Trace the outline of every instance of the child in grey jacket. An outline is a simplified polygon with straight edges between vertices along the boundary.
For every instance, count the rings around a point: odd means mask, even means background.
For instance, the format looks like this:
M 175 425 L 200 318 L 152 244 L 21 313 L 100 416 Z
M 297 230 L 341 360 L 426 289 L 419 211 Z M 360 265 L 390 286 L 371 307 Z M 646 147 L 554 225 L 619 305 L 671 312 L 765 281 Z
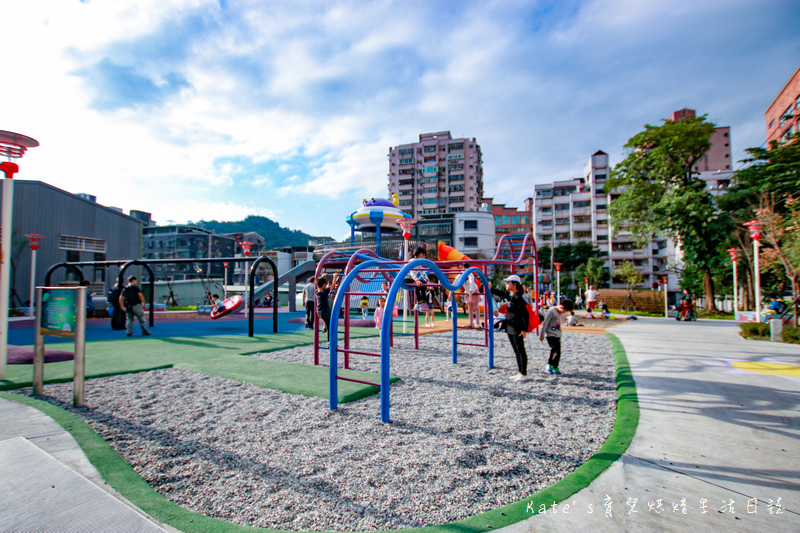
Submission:
M 540 335 L 540 341 L 544 341 L 545 337 L 550 347 L 550 355 L 548 360 L 547 373 L 554 374 L 560 375 L 559 366 L 561 355 L 561 339 L 562 333 L 560 319 L 560 314 L 572 311 L 574 306 L 573 302 L 568 299 L 564 299 L 561 303 L 550 308 L 545 316 L 541 326 Z

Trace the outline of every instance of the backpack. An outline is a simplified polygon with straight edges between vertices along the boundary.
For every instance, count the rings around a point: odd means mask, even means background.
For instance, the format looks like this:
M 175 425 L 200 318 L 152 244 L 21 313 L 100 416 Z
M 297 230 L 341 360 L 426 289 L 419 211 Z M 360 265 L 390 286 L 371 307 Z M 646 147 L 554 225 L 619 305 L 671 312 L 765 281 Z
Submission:
M 540 326 L 540 320 L 538 315 L 534 309 L 530 304 L 526 303 L 525 305 L 528 313 L 528 325 L 527 332 L 532 332 Z
M 120 307 L 119 301 L 120 291 L 119 287 L 115 285 L 107 292 L 107 302 L 109 306 L 115 309 L 119 309 Z

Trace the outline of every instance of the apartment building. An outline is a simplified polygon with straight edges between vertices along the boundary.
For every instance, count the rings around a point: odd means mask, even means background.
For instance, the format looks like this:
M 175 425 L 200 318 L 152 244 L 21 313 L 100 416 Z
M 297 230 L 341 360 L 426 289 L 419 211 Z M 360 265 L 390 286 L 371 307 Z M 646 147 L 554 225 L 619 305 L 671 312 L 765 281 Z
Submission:
M 143 256 L 147 259 L 151 259 L 228 257 L 232 256 L 237 242 L 233 237 L 215 234 L 208 230 L 196 226 L 186 225 L 167 225 L 165 226 L 150 226 L 143 228 Z M 224 268 L 222 264 L 215 263 L 199 264 L 184 264 L 157 264 L 152 266 L 156 281 L 169 279 L 180 280 L 199 279 L 205 277 L 223 278 Z M 194 269 L 200 267 L 200 273 Z
M 800 67 L 798 67 L 767 109 L 765 116 L 767 131 L 767 143 L 778 140 L 784 141 L 791 135 L 799 131 L 800 125 Z
M 483 179 L 482 152 L 475 138 L 453 138 L 448 130 L 435 133 L 419 134 L 419 142 L 390 147 L 388 156 L 390 167 L 389 174 L 389 195 L 398 194 L 399 208 L 418 220 L 430 215 L 452 214 L 461 212 L 478 211 L 483 193 Z
M 532 226 L 531 210 L 533 205 L 533 199 L 528 197 L 525 201 L 525 207 L 521 210 L 515 207 L 508 207 L 504 204 L 495 204 L 493 198 L 484 198 L 483 202 L 488 205 L 495 220 L 495 244 L 505 235 L 514 234 L 523 234 L 531 232 Z
M 649 286 L 665 275 L 670 275 L 669 286 L 677 289 L 677 279 L 675 274 L 668 274 L 665 269 L 670 260 L 674 260 L 675 249 L 669 239 L 655 239 L 639 249 L 629 233 L 622 233 L 613 238 L 606 208 L 614 196 L 605 193 L 603 189 L 610 174 L 609 156 L 604 151 L 597 151 L 590 158 L 585 167 L 583 176 L 547 184 L 535 185 L 532 211 L 534 232 L 538 246 L 546 245 L 554 248 L 563 244 L 575 244 L 582 241 L 589 241 L 599 249 L 608 269 L 612 272 L 626 260 L 632 262 L 645 277 L 644 286 Z M 611 281 L 611 288 L 624 288 L 624 284 Z

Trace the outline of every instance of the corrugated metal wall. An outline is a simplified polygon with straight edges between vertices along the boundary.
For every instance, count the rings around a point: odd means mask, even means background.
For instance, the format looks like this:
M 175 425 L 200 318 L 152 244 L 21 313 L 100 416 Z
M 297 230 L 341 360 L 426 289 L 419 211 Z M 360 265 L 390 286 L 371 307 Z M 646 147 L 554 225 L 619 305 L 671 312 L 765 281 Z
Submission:
M 59 248 L 60 235 L 69 235 L 104 240 L 106 244 L 105 260 L 130 259 L 141 257 L 141 222 L 111 209 L 38 181 L 14 180 L 13 247 L 12 260 L 16 267 L 12 275 L 12 287 L 17 293 L 19 302 L 12 296 L 12 307 L 27 301 L 30 285 L 31 263 L 31 252 L 25 234 L 35 233 L 44 236 L 36 255 L 36 285 L 43 285 L 46 271 L 53 265 L 67 260 L 67 251 Z M 60 269 L 51 277 L 51 284 L 55 285 L 66 280 L 66 269 Z M 83 267 L 84 278 L 94 281 L 99 274 L 91 267 Z M 103 291 L 107 290 L 109 277 L 113 279 L 118 271 L 117 267 L 109 267 Z M 96 260 L 93 252 L 81 251 L 79 255 L 81 261 Z M 141 275 L 132 268 L 126 274 Z

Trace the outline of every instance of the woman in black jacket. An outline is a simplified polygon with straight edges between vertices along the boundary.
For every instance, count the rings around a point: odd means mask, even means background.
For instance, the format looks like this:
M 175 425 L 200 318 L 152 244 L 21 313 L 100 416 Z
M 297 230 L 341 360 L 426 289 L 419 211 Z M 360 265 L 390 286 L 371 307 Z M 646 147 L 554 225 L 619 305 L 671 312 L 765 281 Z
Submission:
M 523 298 L 521 279 L 516 275 L 512 275 L 503 280 L 506 290 L 497 289 L 490 286 L 492 294 L 508 301 L 506 317 L 506 326 L 508 336 L 516 357 L 519 372 L 511 380 L 520 382 L 529 381 L 527 374 L 527 355 L 524 342 L 528 327 L 529 318 L 525 300 Z

